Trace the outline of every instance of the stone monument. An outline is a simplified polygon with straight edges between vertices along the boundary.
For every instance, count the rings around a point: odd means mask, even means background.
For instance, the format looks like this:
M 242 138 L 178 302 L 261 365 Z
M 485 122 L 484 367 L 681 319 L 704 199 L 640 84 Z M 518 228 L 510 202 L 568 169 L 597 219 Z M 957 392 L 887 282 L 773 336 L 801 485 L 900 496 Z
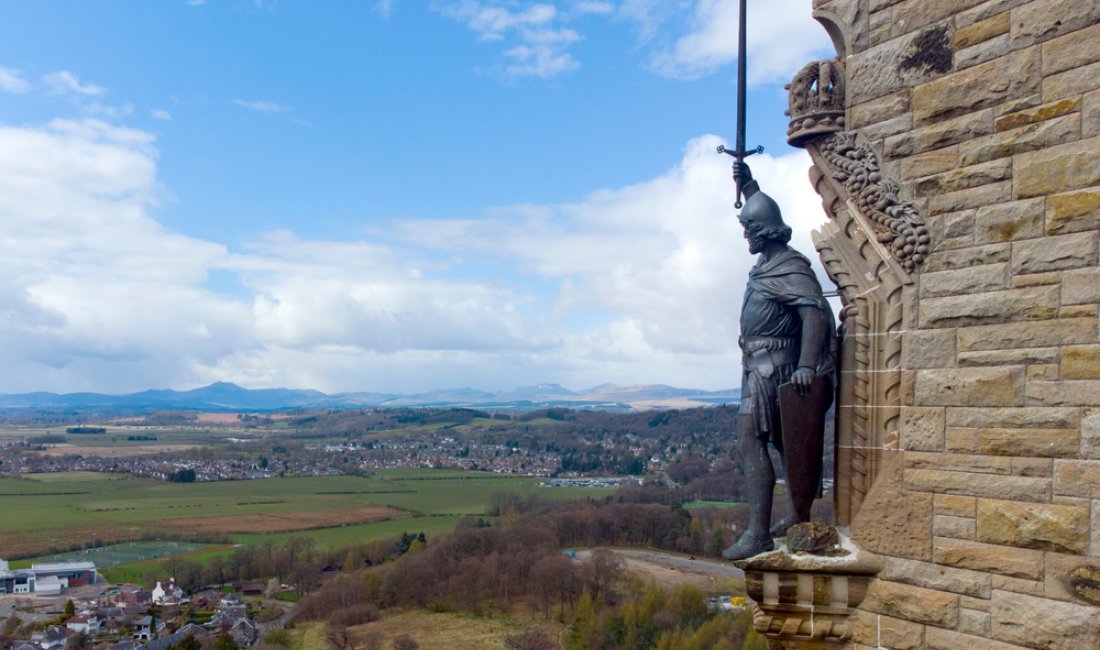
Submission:
M 788 246 L 792 232 L 783 220 L 777 203 L 761 191 L 744 161 L 734 162 L 735 180 L 747 198 L 739 217 L 751 253 L 760 255 L 757 263 L 751 270 L 741 310 L 742 387 L 738 437 L 738 449 L 744 473 L 748 480 L 749 525 L 737 542 L 722 552 L 725 559 L 738 560 L 774 549 L 773 534 L 783 536 L 791 526 L 809 521 L 812 502 L 820 490 L 824 417 L 832 400 L 834 366 L 834 319 L 808 259 Z M 776 447 L 787 479 L 790 502 L 789 514 L 772 527 L 770 519 L 776 478 L 768 448 L 769 443 Z
M 750 595 L 755 600 L 754 625 L 773 649 L 822 648 L 945 650 L 963 648 L 1005 650 L 1100 648 L 1100 73 L 1100 2 L 1081 0 L 813 0 L 813 13 L 832 38 L 837 58 L 808 64 L 790 84 L 790 143 L 805 148 L 813 162 L 809 180 L 821 196 L 827 221 L 814 236 L 815 246 L 841 297 L 835 503 L 841 554 L 827 558 L 778 550 L 743 560 Z

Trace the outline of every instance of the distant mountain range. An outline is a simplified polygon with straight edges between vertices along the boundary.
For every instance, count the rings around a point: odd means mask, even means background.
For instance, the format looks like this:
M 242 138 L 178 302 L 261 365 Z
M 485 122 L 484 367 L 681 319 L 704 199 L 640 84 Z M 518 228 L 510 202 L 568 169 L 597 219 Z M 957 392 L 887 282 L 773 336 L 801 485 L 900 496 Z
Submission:
M 58 394 L 45 392 L 0 395 L 0 408 L 29 408 L 120 409 L 138 411 L 174 410 L 215 411 L 271 411 L 295 408 L 443 407 L 466 407 L 496 410 L 528 410 L 552 407 L 587 408 L 607 410 L 640 410 L 705 406 L 739 402 L 740 390 L 707 391 L 677 388 L 665 385 L 649 385 L 622 387 L 606 384 L 580 391 L 572 391 L 556 384 L 542 384 L 518 388 L 507 392 L 494 393 L 465 388 L 442 390 L 413 394 L 395 394 L 360 392 L 326 394 L 319 391 L 281 388 L 251 390 L 226 382 L 219 382 L 189 391 L 151 390 L 125 395 L 109 395 L 93 393 Z

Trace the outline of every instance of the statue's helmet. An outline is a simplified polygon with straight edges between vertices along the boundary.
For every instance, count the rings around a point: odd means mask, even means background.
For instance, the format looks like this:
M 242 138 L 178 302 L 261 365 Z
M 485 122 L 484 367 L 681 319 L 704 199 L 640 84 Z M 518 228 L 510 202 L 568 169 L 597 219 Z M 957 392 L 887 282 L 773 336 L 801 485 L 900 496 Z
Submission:
M 757 191 L 747 198 L 741 212 L 738 217 L 743 226 L 748 230 L 765 239 L 779 240 L 785 243 L 791 239 L 791 230 L 783 220 L 780 209 L 776 201 L 762 191 Z
M 757 224 L 761 228 L 782 227 L 786 225 L 782 218 L 781 211 L 776 201 L 762 191 L 757 191 L 746 200 L 738 219 L 747 224 Z

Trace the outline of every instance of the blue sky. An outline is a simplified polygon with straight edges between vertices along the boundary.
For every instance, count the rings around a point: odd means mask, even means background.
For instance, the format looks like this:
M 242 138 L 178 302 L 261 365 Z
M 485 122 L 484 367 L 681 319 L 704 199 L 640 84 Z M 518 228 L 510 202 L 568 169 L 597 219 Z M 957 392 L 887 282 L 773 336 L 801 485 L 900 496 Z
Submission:
M 280 386 L 404 392 L 462 386 L 493 389 L 550 381 L 577 388 L 603 383 L 664 383 L 713 389 L 737 386 L 736 317 L 749 260 L 733 215 L 728 163 L 713 146 L 734 139 L 736 1 L 723 0 L 323 2 L 284 0 L 39 1 L 0 7 L 0 216 L 9 229 L 0 239 L 0 391 L 127 391 L 153 387 L 188 388 L 221 379 L 252 387 Z M 804 175 L 809 159 L 785 145 L 784 84 L 803 63 L 832 53 L 826 34 L 810 17 L 810 0 L 750 1 L 750 142 L 769 149 L 754 167 L 765 186 L 804 231 L 824 219 Z

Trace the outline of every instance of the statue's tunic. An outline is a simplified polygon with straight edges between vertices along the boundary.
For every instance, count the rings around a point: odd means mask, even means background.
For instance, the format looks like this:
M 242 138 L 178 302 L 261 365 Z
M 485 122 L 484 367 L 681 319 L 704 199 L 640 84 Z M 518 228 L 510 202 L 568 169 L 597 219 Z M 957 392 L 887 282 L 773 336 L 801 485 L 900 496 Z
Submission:
M 751 270 L 741 312 L 741 337 L 739 342 L 743 353 L 743 374 L 740 413 L 754 417 L 758 437 L 781 443 L 778 386 L 788 382 L 798 366 L 803 321 L 796 310 L 804 306 L 821 310 L 823 326 L 827 329 L 822 348 L 817 356 L 814 370 L 819 374 L 832 374 L 835 369 L 833 343 L 835 327 L 831 311 L 808 260 L 798 252 L 788 248 L 765 262 L 762 258 Z

